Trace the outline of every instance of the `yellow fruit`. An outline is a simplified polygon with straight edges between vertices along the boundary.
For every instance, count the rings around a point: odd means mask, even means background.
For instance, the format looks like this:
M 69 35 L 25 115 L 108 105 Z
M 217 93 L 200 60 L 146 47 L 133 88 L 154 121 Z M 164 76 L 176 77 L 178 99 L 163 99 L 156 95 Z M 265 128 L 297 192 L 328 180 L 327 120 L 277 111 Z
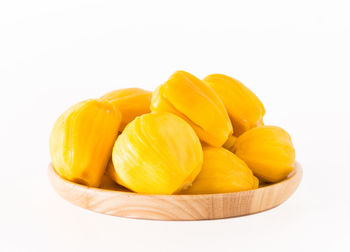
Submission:
M 73 106 L 61 115 L 56 122 L 51 133 L 50 140 L 50 152 L 54 168 L 59 175 L 71 181 L 94 187 L 99 187 L 108 162 L 110 158 L 113 145 L 116 139 L 121 119 L 121 114 L 110 103 L 97 100 L 88 100 L 79 103 Z
M 232 150 L 235 142 L 237 139 L 238 138 L 232 135 L 230 136 L 229 136 L 228 140 L 224 143 L 223 147 L 231 151 L 232 152 L 234 151 Z
M 118 138 L 114 146 L 112 157 L 118 183 L 138 193 L 155 194 L 173 194 L 190 185 L 198 174 L 202 166 L 203 158 L 203 154 L 200 142 L 193 129 L 182 119 L 170 113 L 157 113 L 144 114 L 137 118 L 129 124 Z
M 105 173 L 102 178 L 100 186 L 100 188 L 104 189 L 113 190 L 117 189 L 118 187 L 118 185 Z
M 260 127 L 254 128 L 247 131 L 237 138 L 232 149 L 237 156 L 246 162 L 249 167 L 258 178 L 266 182 L 277 182 L 285 178 L 294 169 L 295 157 L 295 151 L 290 137 L 288 133 L 279 127 L 273 126 L 262 126 Z
M 120 179 L 119 179 L 114 167 L 112 159 L 111 159 L 108 164 L 107 167 L 106 171 L 106 175 L 110 178 L 116 183 L 118 183 L 119 180 L 121 183 Z
M 232 134 L 232 126 L 224 105 L 220 99 L 212 89 L 196 77 L 184 71 L 176 71 L 169 79 L 169 80 L 157 88 L 154 92 L 152 97 L 151 108 L 152 111 L 173 113 L 187 121 L 195 131 L 200 139 L 201 140 L 213 146 L 218 147 L 222 146 L 227 140 L 228 136 Z
M 128 88 L 124 89 L 121 89 L 110 92 L 106 94 L 99 99 L 104 100 L 109 102 L 119 110 L 122 114 L 122 119 L 120 127 L 120 131 L 124 130 L 125 126 L 133 120 L 138 116 L 145 114 L 150 112 L 150 107 L 152 92 L 145 90 L 137 88 Z
M 263 125 L 263 117 L 265 113 L 264 107 L 262 103 L 255 94 L 240 82 L 237 80 L 228 76 L 220 74 L 211 74 L 202 80 L 211 87 L 217 94 L 221 99 L 225 106 L 232 123 L 233 129 L 235 136 L 239 136 L 246 131 L 252 128 Z
M 208 147 L 204 147 L 203 152 L 204 160 L 202 169 L 192 186 L 183 192 L 186 194 L 200 194 L 223 193 L 234 192 L 254 189 L 258 187 L 258 181 L 256 177 L 254 177 L 253 173 L 244 162 L 231 152 L 223 148 Z
M 253 189 L 255 189 L 259 188 L 259 186 L 260 182 L 258 178 L 254 176 L 254 182 Z
M 117 180 L 118 175 L 116 174 L 112 160 L 110 160 L 107 166 L 107 168 L 104 176 L 103 177 L 101 185 L 101 188 L 113 190 L 123 191 L 126 192 L 131 192 L 127 188 L 117 183 L 118 178 Z

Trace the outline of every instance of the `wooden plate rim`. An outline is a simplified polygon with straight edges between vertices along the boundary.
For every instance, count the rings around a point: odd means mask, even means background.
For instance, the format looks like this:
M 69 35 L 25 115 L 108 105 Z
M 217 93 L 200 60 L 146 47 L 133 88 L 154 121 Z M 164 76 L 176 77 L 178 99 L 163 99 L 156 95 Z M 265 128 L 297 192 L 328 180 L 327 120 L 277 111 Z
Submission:
M 135 197 L 148 197 L 153 196 L 159 198 L 178 198 L 176 199 L 182 198 L 189 199 L 195 197 L 210 197 L 217 196 L 221 197 L 222 196 L 243 194 L 246 193 L 250 193 L 254 191 L 266 190 L 268 188 L 278 187 L 280 185 L 296 178 L 298 174 L 301 177 L 303 172 L 301 166 L 298 162 L 295 162 L 295 167 L 293 171 L 289 174 L 287 178 L 279 182 L 271 184 L 251 190 L 244 191 L 223 193 L 205 194 L 175 194 L 171 195 L 153 194 L 146 194 L 131 192 L 127 192 L 115 190 L 111 190 L 102 188 L 91 187 L 73 182 L 66 179 L 57 174 L 57 173 L 50 162 L 48 169 L 48 174 L 50 179 L 60 180 L 70 187 L 77 187 L 83 190 L 87 190 L 91 192 L 94 191 L 99 193 L 120 194 L 125 196 L 129 195 Z

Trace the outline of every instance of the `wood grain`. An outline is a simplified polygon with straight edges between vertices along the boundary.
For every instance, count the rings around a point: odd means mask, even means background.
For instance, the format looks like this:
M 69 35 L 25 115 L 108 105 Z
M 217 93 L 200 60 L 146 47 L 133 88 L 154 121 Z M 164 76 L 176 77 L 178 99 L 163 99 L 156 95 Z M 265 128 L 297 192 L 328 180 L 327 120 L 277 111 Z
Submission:
M 65 199 L 78 206 L 97 212 L 110 215 L 123 217 L 158 220 L 194 220 L 215 219 L 233 217 L 256 213 L 276 207 L 285 201 L 294 193 L 300 182 L 302 177 L 302 167 L 296 162 L 294 171 L 284 180 L 280 182 L 253 190 L 240 192 L 219 194 L 189 195 L 148 195 L 122 191 L 124 189 L 109 190 L 89 187 L 71 182 L 64 179 L 59 176 L 50 164 L 48 171 L 49 178 L 55 190 Z

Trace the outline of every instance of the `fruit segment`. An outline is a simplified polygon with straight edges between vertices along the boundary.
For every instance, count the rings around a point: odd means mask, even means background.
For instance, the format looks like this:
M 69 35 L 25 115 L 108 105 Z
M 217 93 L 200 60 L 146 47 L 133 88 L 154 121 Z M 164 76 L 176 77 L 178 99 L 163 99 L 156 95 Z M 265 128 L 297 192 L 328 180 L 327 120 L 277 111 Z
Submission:
M 221 99 L 225 106 L 232 123 L 234 134 L 235 136 L 239 136 L 246 131 L 252 128 L 263 125 L 263 118 L 265 111 L 263 104 L 255 94 L 240 82 L 237 80 L 228 76 L 221 74 L 213 74 L 204 78 L 203 80 L 206 84 L 212 88 Z
M 235 154 L 241 159 L 245 161 L 249 167 L 254 173 L 260 179 L 266 182 L 277 182 L 285 178 L 294 169 L 295 157 L 295 151 L 289 134 L 280 127 L 272 126 L 262 126 L 249 130 L 237 138 L 232 149 Z
M 58 174 L 71 181 L 90 186 L 97 187 L 99 186 L 112 152 L 112 148 L 118 133 L 121 119 L 121 113 L 113 107 L 110 103 L 98 100 L 88 100 L 76 104 L 61 115 L 56 122 L 51 133 L 50 140 L 50 153 L 54 168 Z
M 114 146 L 112 157 L 117 182 L 135 192 L 150 194 L 173 194 L 188 186 L 190 186 L 200 171 L 203 163 L 203 154 L 201 145 L 199 139 L 192 128 L 182 119 L 170 113 L 155 112 L 138 117 L 128 125 L 118 138 Z
M 233 135 L 232 135 L 230 136 L 229 136 L 228 140 L 224 143 L 223 147 L 232 152 L 233 152 L 233 147 L 235 143 L 235 142 L 237 139 L 238 138 Z
M 204 157 L 203 166 L 201 171 L 191 187 L 184 191 L 185 194 L 202 194 L 219 193 L 236 192 L 258 188 L 258 179 L 254 177 L 253 173 L 244 162 L 231 152 L 221 147 L 220 148 L 210 147 L 203 147 L 203 153 Z
M 110 92 L 106 94 L 99 99 L 104 100 L 109 102 L 119 110 L 122 114 L 122 119 L 120 127 L 120 131 L 124 130 L 125 126 L 133 120 L 138 116 L 145 114 L 150 112 L 150 107 L 152 92 L 145 90 L 137 88 L 127 88 L 125 89 L 121 89 Z
M 218 147 L 222 146 L 227 140 L 228 136 L 232 134 L 232 126 L 228 115 L 223 103 L 214 91 L 210 87 L 194 76 L 184 71 L 176 71 L 169 79 L 169 80 L 157 88 L 154 92 L 152 97 L 151 110 L 161 112 L 169 112 L 181 117 L 189 123 L 195 131 L 200 139 L 201 140 L 213 146 Z
M 107 166 L 107 168 L 101 182 L 100 188 L 110 190 L 115 190 L 119 191 L 130 192 L 129 190 L 122 186 L 116 183 L 116 175 L 112 161 L 110 160 Z

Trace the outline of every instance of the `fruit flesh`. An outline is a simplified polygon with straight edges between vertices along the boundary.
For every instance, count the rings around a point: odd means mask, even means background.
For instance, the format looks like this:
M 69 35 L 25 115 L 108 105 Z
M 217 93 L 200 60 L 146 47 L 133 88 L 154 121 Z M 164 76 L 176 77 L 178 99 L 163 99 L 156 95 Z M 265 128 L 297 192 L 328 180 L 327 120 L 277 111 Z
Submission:
M 117 175 L 116 179 L 118 183 L 138 193 L 155 194 L 172 194 L 191 184 L 201 169 L 203 160 L 203 155 L 201 146 L 198 138 L 192 128 L 182 119 L 170 113 L 152 113 L 139 116 L 127 126 L 123 132 L 118 138 L 114 146 L 112 155 L 114 167 Z
M 169 80 L 155 90 L 152 97 L 151 111 L 168 112 L 173 113 L 187 121 L 195 131 L 201 140 L 213 146 L 220 147 L 226 142 L 228 136 L 232 134 L 232 126 L 224 105 L 220 99 L 211 88 L 206 85 L 200 80 L 194 76 L 184 71 L 177 71 L 169 79 Z
M 228 76 L 221 74 L 213 74 L 204 78 L 203 81 L 204 82 L 213 89 L 223 102 L 230 118 L 233 127 L 234 135 L 237 136 L 252 128 L 263 125 L 263 117 L 265 113 L 265 109 L 262 103 L 256 95 L 249 89 L 237 80 Z
M 247 163 L 247 164 L 258 178 L 266 182 L 277 182 L 287 177 L 290 172 L 294 169 L 295 159 L 295 151 L 289 134 L 280 127 L 272 126 L 262 126 L 249 130 L 238 137 L 233 147 L 233 151 L 236 155 Z
M 258 179 L 253 174 L 246 164 L 231 152 L 223 148 L 207 147 L 203 147 L 204 160 L 202 169 L 195 181 L 193 182 L 193 186 L 183 192 L 186 194 L 200 194 L 221 193 L 236 192 L 258 188 Z
M 108 161 L 111 155 L 112 148 L 117 135 L 121 119 L 121 114 L 109 103 L 98 100 L 88 100 L 79 103 L 73 106 L 61 115 L 56 122 L 50 136 L 50 153 L 53 165 L 58 174 L 71 181 L 90 186 L 99 187 Z
M 120 127 L 120 131 L 124 130 L 125 126 L 137 117 L 143 114 L 150 113 L 150 107 L 152 92 L 145 90 L 137 88 L 128 88 L 122 89 L 112 91 L 108 93 L 101 97 L 101 100 L 105 100 L 109 102 L 119 110 L 122 114 L 122 118 Z

